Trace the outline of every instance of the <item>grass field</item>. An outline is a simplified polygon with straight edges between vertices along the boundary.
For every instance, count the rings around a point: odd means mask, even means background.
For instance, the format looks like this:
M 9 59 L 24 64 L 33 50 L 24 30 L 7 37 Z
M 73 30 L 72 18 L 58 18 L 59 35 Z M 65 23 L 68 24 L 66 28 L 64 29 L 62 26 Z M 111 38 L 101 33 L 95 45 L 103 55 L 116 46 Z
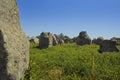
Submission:
M 29 69 L 26 73 L 25 78 L 22 80 L 120 80 L 120 52 L 107 52 L 102 54 L 98 53 L 99 46 L 92 44 L 93 45 L 78 46 L 75 44 L 67 44 L 59 45 L 45 49 L 41 50 L 36 48 L 37 44 L 31 43 L 30 50 L 30 65 Z M 119 48 L 120 50 L 120 46 L 116 46 Z

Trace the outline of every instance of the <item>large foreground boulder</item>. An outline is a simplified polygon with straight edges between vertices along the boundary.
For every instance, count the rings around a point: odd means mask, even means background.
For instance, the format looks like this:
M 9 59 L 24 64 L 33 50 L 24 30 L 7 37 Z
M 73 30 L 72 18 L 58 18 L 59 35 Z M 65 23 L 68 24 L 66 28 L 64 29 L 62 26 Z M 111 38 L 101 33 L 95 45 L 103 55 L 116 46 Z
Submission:
M 42 32 L 39 39 L 39 48 L 42 49 L 54 46 L 58 44 L 58 42 L 54 34 L 53 34 L 49 32 Z
M 78 38 L 77 36 L 76 43 L 77 45 L 81 45 L 90 44 L 91 42 L 91 40 L 88 35 L 86 31 L 82 31 L 81 33 L 80 31 Z
M 29 42 L 25 35 L 22 31 L 22 30 L 20 26 L 19 15 L 18 8 L 16 2 L 16 0 L 0 0 L 0 80 L 19 80 L 23 77 L 26 70 L 27 68 L 28 70 L 29 58 Z
M 99 51 L 100 53 L 105 52 L 115 52 L 113 51 L 118 52 L 119 51 L 116 46 L 116 42 L 111 40 L 104 40 L 100 45 L 100 50 Z

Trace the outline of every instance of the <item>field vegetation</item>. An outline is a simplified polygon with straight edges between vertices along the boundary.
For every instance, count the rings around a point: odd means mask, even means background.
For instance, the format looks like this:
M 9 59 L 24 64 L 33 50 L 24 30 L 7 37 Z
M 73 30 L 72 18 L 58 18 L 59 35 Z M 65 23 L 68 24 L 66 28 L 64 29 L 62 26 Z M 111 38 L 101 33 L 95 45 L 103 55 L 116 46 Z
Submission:
M 30 48 L 30 61 L 29 68 L 25 74 L 26 74 L 24 79 L 22 80 L 120 80 L 120 52 L 108 52 L 100 54 L 99 51 L 98 53 L 99 46 L 94 44 L 89 45 L 79 46 L 73 43 L 69 44 L 58 45 L 56 46 L 41 50 L 36 47 L 38 46 L 37 44 L 31 43 Z M 119 44 L 117 47 L 118 47 L 120 51 L 120 47 Z

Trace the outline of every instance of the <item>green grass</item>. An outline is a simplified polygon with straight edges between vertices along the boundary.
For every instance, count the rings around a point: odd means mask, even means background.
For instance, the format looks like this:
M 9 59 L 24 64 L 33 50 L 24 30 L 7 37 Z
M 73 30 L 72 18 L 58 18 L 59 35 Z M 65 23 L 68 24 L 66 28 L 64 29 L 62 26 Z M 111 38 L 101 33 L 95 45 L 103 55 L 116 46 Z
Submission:
M 98 53 L 99 46 L 92 44 L 93 45 L 78 46 L 75 44 L 67 44 L 59 45 L 45 49 L 41 50 L 36 48 L 37 44 L 33 44 L 33 42 L 30 47 L 30 65 L 29 69 L 26 73 L 25 78 L 22 80 L 120 80 L 120 52 L 107 52 L 102 54 Z M 120 49 L 120 46 L 117 47 Z

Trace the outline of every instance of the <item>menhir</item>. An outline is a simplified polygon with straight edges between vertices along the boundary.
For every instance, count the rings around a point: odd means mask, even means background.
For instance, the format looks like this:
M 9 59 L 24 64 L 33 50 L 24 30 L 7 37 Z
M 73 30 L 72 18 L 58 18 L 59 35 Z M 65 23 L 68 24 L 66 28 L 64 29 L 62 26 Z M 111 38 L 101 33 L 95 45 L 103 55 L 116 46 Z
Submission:
M 91 40 L 88 35 L 86 31 L 83 31 L 79 33 L 79 35 L 76 40 L 76 44 L 79 45 L 91 44 Z
M 104 40 L 100 45 L 100 46 L 99 52 L 101 53 L 106 52 L 118 52 L 119 51 L 116 46 L 116 42 L 111 40 Z
M 0 80 L 19 80 L 23 77 L 26 70 L 27 68 L 28 70 L 29 58 L 29 42 L 22 30 L 20 26 L 19 15 L 19 13 L 17 5 L 16 0 L 0 0 Z
M 54 34 L 53 34 L 49 32 L 43 32 L 40 34 L 39 41 L 39 48 L 42 49 L 43 49 L 54 46 L 58 44 L 58 42 Z

